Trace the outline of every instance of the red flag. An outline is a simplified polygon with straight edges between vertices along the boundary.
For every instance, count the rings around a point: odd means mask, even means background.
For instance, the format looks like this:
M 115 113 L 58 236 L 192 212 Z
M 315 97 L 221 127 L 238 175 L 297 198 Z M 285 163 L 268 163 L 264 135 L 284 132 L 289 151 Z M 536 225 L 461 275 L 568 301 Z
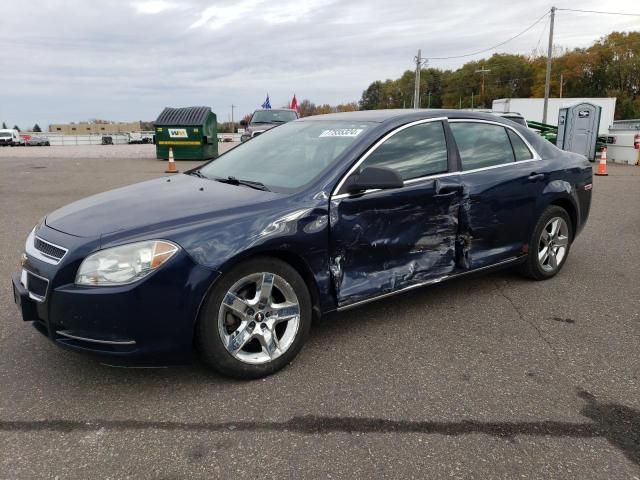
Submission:
M 299 115 L 300 111 L 297 101 L 296 96 L 294 93 L 290 106 L 290 108 L 295 110 Z

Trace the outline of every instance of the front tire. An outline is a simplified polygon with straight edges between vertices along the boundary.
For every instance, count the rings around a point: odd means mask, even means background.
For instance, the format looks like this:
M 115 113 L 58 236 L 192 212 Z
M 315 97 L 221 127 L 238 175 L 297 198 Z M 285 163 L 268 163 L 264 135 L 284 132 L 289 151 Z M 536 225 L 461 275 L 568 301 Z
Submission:
M 205 301 L 199 318 L 196 335 L 198 349 L 205 364 L 224 375 L 241 379 L 252 379 L 267 376 L 286 366 L 299 352 L 308 336 L 311 324 L 312 312 L 311 298 L 305 282 L 295 269 L 280 260 L 267 257 L 259 257 L 238 265 L 219 279 Z
M 568 257 L 573 237 L 572 225 L 569 215 L 563 208 L 551 204 L 543 212 L 536 225 L 529 243 L 528 256 L 521 270 L 524 275 L 536 280 L 545 280 L 553 277 L 561 270 Z

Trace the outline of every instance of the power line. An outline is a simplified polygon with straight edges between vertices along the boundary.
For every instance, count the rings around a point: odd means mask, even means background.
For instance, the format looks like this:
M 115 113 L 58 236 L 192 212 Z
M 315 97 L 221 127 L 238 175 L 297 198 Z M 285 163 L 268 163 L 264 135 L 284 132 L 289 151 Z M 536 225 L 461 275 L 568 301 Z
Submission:
M 547 31 L 547 27 L 549 22 L 549 18 L 548 17 L 544 25 L 537 43 L 533 51 L 534 54 L 536 54 L 540 45 L 545 32 Z
M 555 9 L 559 11 L 564 11 L 584 13 L 588 13 L 601 14 L 612 15 L 633 16 L 640 17 L 640 13 L 613 12 L 606 11 L 584 10 L 578 9 L 560 8 Z
M 492 50 L 493 50 L 519 37 L 530 30 L 549 14 L 549 12 L 545 12 L 544 14 L 532 24 L 524 30 L 510 38 L 500 43 L 488 48 L 474 52 L 466 54 L 453 56 L 443 57 L 428 57 L 428 60 L 443 60 L 463 58 L 472 56 Z

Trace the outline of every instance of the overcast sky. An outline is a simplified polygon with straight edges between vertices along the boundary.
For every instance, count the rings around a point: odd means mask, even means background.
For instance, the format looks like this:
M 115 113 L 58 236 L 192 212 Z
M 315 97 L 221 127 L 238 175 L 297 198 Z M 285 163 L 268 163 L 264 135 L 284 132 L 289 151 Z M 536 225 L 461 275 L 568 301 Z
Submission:
M 9 8 L 0 21 L 0 120 L 29 129 L 36 121 L 42 126 L 52 122 L 78 121 L 95 118 L 124 121 L 155 119 L 164 106 L 210 105 L 221 122 L 229 118 L 232 103 L 237 105 L 236 115 L 246 114 L 259 107 L 269 91 L 272 107 L 284 106 L 296 92 L 298 99 L 309 98 L 312 102 L 333 104 L 359 100 L 363 90 L 374 80 L 397 77 L 410 68 L 418 47 L 426 58 L 460 55 L 497 44 L 523 30 L 546 12 L 552 3 L 536 0 L 502 0 L 490 2 L 410 0 L 217 0 L 32 0 L 26 4 Z M 556 21 L 556 44 L 567 47 L 586 46 L 613 30 L 640 30 L 640 18 L 559 12 Z M 546 19 L 522 36 L 496 51 L 528 54 L 535 48 L 545 48 L 548 25 Z M 556 3 L 557 7 L 634 12 L 640 11 L 636 0 L 584 1 Z M 432 66 L 454 68 L 473 58 L 429 62 Z

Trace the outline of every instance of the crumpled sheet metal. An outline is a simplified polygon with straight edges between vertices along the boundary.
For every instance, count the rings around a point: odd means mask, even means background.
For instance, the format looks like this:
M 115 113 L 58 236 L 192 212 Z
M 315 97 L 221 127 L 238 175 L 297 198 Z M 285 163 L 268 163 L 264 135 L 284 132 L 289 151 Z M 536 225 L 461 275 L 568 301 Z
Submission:
M 438 206 L 437 211 L 426 215 L 421 206 L 400 205 L 386 211 L 380 210 L 365 214 L 352 214 L 337 201 L 333 201 L 330 210 L 330 218 L 333 230 L 332 238 L 339 238 L 340 242 L 335 244 L 329 266 L 339 305 L 354 303 L 361 300 L 450 275 L 459 266 L 464 266 L 468 260 L 468 251 L 473 239 L 467 232 L 461 229 L 460 221 L 467 216 L 468 195 L 453 195 L 451 200 Z M 465 219 L 465 226 L 470 223 Z

